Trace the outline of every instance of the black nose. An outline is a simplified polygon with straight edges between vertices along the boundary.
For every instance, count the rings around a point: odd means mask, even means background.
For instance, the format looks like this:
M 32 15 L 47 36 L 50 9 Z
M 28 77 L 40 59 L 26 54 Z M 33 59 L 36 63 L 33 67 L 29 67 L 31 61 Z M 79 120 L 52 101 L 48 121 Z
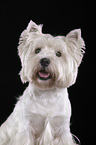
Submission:
M 46 67 L 50 64 L 50 60 L 47 58 L 42 58 L 40 61 L 41 66 Z

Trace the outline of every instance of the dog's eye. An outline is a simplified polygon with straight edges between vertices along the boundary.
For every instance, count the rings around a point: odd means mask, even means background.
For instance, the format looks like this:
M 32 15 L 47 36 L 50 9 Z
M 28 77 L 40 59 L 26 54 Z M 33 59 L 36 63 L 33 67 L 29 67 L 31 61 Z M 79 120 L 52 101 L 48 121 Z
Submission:
M 58 51 L 56 54 L 57 57 L 61 57 L 61 52 Z
M 41 50 L 41 48 L 37 48 L 35 51 L 35 54 L 39 53 Z

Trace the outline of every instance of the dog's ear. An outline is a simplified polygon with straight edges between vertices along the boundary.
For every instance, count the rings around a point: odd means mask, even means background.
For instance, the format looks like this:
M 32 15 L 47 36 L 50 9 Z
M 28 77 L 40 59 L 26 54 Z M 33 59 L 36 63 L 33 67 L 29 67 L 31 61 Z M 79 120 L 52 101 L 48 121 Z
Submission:
M 38 35 L 42 34 L 42 26 L 44 25 L 38 25 L 36 24 L 31 20 L 28 25 L 26 29 L 22 32 L 19 40 L 18 53 L 21 59 L 22 54 L 25 50 L 26 49 L 27 51 L 28 46 L 30 43 L 30 42 L 34 41 L 34 38 L 38 37 Z
M 81 36 L 81 29 L 76 29 L 68 33 L 66 37 L 70 39 L 72 39 L 76 41 L 78 41 Z
M 76 61 L 78 66 L 79 66 L 82 60 L 83 56 L 84 52 L 85 54 L 84 48 L 85 50 L 85 44 L 83 38 L 81 36 L 81 29 L 76 29 L 72 31 L 67 34 L 66 39 L 67 44 L 69 52 L 71 55 Z
M 42 33 L 42 26 L 44 25 L 38 25 L 31 20 L 28 25 L 27 28 L 27 30 L 30 34 L 31 32 L 36 33 Z

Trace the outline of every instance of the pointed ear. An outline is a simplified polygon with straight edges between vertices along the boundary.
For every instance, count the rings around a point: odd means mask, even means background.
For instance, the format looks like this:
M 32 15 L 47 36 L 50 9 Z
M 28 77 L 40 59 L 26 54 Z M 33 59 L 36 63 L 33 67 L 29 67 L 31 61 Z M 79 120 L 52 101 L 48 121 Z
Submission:
M 29 25 L 28 23 L 27 29 L 29 33 L 31 32 L 35 32 L 42 33 L 42 26 L 44 25 L 38 25 L 31 20 L 30 19 Z
M 72 31 L 67 34 L 66 39 L 69 50 L 69 52 L 71 55 L 76 61 L 78 66 L 79 66 L 82 60 L 83 56 L 84 52 L 85 54 L 84 48 L 85 50 L 85 43 L 82 37 L 81 36 L 81 29 L 76 29 Z
M 76 29 L 68 33 L 66 37 L 70 39 L 73 39 L 74 41 L 78 41 L 78 40 L 81 36 L 81 29 Z
M 26 46 L 28 46 L 30 42 L 34 41 L 34 37 L 35 38 L 40 34 L 42 33 L 42 26 L 44 25 L 38 25 L 36 24 L 31 20 L 28 25 L 27 27 L 21 34 L 19 41 L 18 51 L 20 58 L 22 57 L 22 53 L 23 53 L 25 49 L 26 51 L 28 47 Z

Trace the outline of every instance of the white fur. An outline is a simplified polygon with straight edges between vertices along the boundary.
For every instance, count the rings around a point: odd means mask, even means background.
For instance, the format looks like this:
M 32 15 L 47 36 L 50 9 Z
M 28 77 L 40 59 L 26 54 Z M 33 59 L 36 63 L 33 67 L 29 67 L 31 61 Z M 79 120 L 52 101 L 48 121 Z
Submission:
M 58 36 L 54 37 L 49 34 L 42 34 L 42 25 L 37 25 L 31 20 L 26 30 L 23 31 L 21 35 L 18 48 L 18 52 L 21 60 L 22 66 L 20 73 L 21 79 L 23 83 L 28 81 L 30 83 L 26 89 L 23 94 L 19 99 L 15 107 L 13 112 L 6 121 L 0 128 L 0 145 L 76 145 L 71 133 L 70 132 L 70 128 L 71 106 L 68 97 L 67 87 L 68 87 L 75 83 L 79 66 L 81 62 L 84 52 L 83 48 L 85 47 L 84 42 L 81 36 L 81 30 L 77 29 L 72 31 L 66 36 Z M 46 69 L 53 77 L 48 80 L 44 81 L 40 80 L 37 76 L 37 72 L 41 69 L 40 61 L 42 58 L 46 58 L 50 59 L 50 65 Z M 41 48 L 41 52 L 35 55 L 35 51 L 37 47 Z M 61 57 L 57 57 L 55 53 L 59 51 L 61 52 Z

